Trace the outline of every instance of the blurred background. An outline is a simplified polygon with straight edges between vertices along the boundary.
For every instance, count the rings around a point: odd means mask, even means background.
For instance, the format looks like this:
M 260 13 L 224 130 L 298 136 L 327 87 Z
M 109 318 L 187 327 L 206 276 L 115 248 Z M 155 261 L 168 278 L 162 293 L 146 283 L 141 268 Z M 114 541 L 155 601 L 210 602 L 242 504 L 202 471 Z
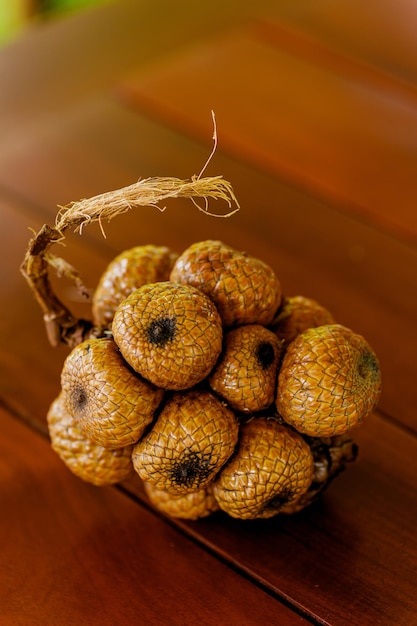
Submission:
M 52 17 L 56 17 L 96 4 L 104 2 L 106 0 L 0 0 L 0 45 L 4 44 L 12 39 L 22 31 L 28 23 L 34 20 L 50 19 Z

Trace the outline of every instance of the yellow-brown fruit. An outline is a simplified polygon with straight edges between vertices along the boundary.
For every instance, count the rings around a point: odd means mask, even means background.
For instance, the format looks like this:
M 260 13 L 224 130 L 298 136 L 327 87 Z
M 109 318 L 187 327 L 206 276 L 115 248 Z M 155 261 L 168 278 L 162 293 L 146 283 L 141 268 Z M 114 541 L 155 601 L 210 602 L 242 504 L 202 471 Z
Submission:
M 100 278 L 92 299 L 92 313 L 94 325 L 101 327 L 110 327 L 115 311 L 121 302 L 134 290 L 145 284 L 168 280 L 173 265 L 178 255 L 167 247 L 151 245 L 144 245 L 125 250 L 114 259 L 110 263 Z
M 157 388 L 134 373 L 123 359 L 114 341 L 108 338 L 86 340 L 74 348 L 65 360 L 61 376 L 61 384 L 67 410 L 77 421 L 79 427 L 90 440 L 101 446 L 111 448 L 120 448 L 137 442 L 148 424 L 152 421 L 154 412 L 163 398 L 163 390 Z
M 376 406 L 381 391 L 381 375 L 377 357 L 365 339 L 344 326 L 333 324 L 310 329 L 301 334 L 289 345 L 283 360 L 278 379 L 277 408 L 282 418 L 300 432 L 312 436 L 324 437 L 343 434 L 364 420 Z
M 307 329 L 324 325 L 333 324 L 335 321 L 332 315 L 328 310 L 313 299 L 302 296 L 293 296 L 284 298 L 280 309 L 277 316 L 273 321 L 270 328 L 275 332 L 277 336 L 287 344 L 291 342 L 297 336 Z
M 223 334 L 221 320 L 216 308 L 209 298 L 192 286 L 180 285 L 168 282 L 161 282 L 144 286 L 133 292 L 117 309 L 112 325 L 113 335 L 124 357 L 131 367 L 145 378 L 161 388 L 173 390 L 183 390 L 193 386 L 204 379 L 212 369 L 221 351 Z
M 277 371 L 282 349 L 282 343 L 273 332 L 260 325 L 245 325 L 229 331 L 225 336 L 223 354 L 209 378 L 210 387 L 224 398 L 234 410 L 248 413 L 263 410 L 275 402 Z
M 144 483 L 145 492 L 153 506 L 163 513 L 171 517 L 191 520 L 195 520 L 206 517 L 219 509 L 218 504 L 213 495 L 211 485 L 205 488 L 183 495 L 174 495 L 162 490 L 157 489 L 148 483 Z
M 290 514 L 296 513 L 302 510 L 317 500 L 328 487 L 339 473 L 345 469 L 346 464 L 354 461 L 357 455 L 358 447 L 349 435 L 342 435 L 329 438 L 313 438 L 308 442 L 311 448 L 314 460 L 314 471 L 313 480 L 308 490 L 295 501 L 285 506 L 281 509 L 281 513 Z
M 295 501 L 307 491 L 312 482 L 314 466 L 312 453 L 308 445 L 299 434 L 273 418 L 259 417 L 241 425 L 238 448 L 236 453 L 222 470 L 213 485 L 214 494 L 221 509 L 233 517 L 243 519 L 269 518 L 279 513 L 283 507 Z
M 134 468 L 142 479 L 158 489 L 180 495 L 203 489 L 210 483 L 233 452 L 238 439 L 238 425 L 235 415 L 210 392 L 192 390 L 188 392 L 177 392 L 167 401 L 151 431 L 133 448 L 132 459 Z
M 111 485 L 126 479 L 133 473 L 133 466 L 131 460 L 132 445 L 114 450 L 102 447 L 87 439 L 74 418 L 66 409 L 62 392 L 52 403 L 47 414 L 47 420 L 52 448 L 71 471 L 80 478 L 97 486 Z
M 219 311 L 224 325 L 229 326 L 248 324 L 255 324 L 266 325 L 271 322 L 281 302 L 281 290 L 279 281 L 271 267 L 262 261 L 235 250 L 219 241 L 208 240 L 193 244 L 179 256 L 174 265 L 170 278 L 173 282 L 191 285 L 199 289 L 212 299 Z

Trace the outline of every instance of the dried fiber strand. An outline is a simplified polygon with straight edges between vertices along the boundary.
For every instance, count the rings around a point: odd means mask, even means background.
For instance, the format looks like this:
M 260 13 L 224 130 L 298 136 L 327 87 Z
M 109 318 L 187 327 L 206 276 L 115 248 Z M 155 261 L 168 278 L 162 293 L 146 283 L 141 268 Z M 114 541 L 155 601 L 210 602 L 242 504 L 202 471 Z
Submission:
M 57 231 L 62 233 L 69 225 L 80 231 L 87 224 L 98 221 L 104 234 L 101 221 L 109 221 L 116 216 L 139 206 L 153 206 L 161 210 L 165 209 L 160 203 L 169 198 L 189 198 L 198 209 L 211 216 L 229 217 L 239 210 L 239 205 L 232 188 L 231 184 L 220 176 L 215 177 L 193 178 L 186 180 L 170 177 L 158 177 L 142 179 L 135 183 L 123 188 L 71 203 L 60 208 L 56 220 L 55 227 Z M 224 201 L 230 209 L 234 203 L 235 208 L 222 215 L 208 211 L 208 199 L 220 200 Z M 205 203 L 203 207 L 198 204 L 196 198 L 201 198 Z
M 129 186 L 75 202 L 59 207 L 54 228 L 45 223 L 41 229 L 33 234 L 21 266 L 21 271 L 42 310 L 47 334 L 51 344 L 55 346 L 62 342 L 72 347 L 89 336 L 98 336 L 103 330 L 94 327 L 90 321 L 77 319 L 55 294 L 49 279 L 49 271 L 52 266 L 58 273 L 73 280 L 83 294 L 88 295 L 77 270 L 65 261 L 50 253 L 52 244 L 63 243 L 66 230 L 71 227 L 81 233 L 84 225 L 98 222 L 104 237 L 103 220 L 109 221 L 115 217 L 133 208 L 141 206 L 153 206 L 163 211 L 162 202 L 169 198 L 188 198 L 198 209 L 211 216 L 222 217 L 229 217 L 239 210 L 239 205 L 233 191 L 231 184 L 220 176 L 201 178 L 204 167 L 199 176 L 186 180 L 170 177 L 158 177 L 143 179 Z M 217 214 L 209 211 L 209 199 L 224 201 L 231 210 L 225 213 Z M 204 202 L 203 207 L 198 204 L 198 198 Z

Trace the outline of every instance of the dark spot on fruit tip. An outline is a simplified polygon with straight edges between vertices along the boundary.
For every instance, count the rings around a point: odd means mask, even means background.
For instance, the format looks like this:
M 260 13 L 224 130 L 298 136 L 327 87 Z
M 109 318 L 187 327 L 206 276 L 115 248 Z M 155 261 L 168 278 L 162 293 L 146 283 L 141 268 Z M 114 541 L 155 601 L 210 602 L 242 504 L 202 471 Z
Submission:
M 273 496 L 266 502 L 262 508 L 263 511 L 279 511 L 287 504 L 293 499 L 294 494 L 290 489 L 286 489 L 281 492 Z
M 73 392 L 72 396 L 73 404 L 76 409 L 80 411 L 84 409 L 88 401 L 88 396 L 86 392 L 83 387 L 77 387 Z
M 174 463 L 170 473 L 170 479 L 176 485 L 188 487 L 197 486 L 209 476 L 210 472 L 210 455 L 193 452 L 186 452 L 183 456 Z
M 361 354 L 359 359 L 358 366 L 358 372 L 359 376 L 365 380 L 371 378 L 369 379 L 375 380 L 379 376 L 380 370 L 379 365 L 375 356 L 372 352 L 366 352 Z
M 148 327 L 147 332 L 148 341 L 152 344 L 163 347 L 174 339 L 176 330 L 176 317 L 161 317 L 152 321 Z
M 260 343 L 257 347 L 256 352 L 256 357 L 262 369 L 265 370 L 272 365 L 273 361 L 274 361 L 275 355 L 274 349 L 271 343 L 266 341 Z

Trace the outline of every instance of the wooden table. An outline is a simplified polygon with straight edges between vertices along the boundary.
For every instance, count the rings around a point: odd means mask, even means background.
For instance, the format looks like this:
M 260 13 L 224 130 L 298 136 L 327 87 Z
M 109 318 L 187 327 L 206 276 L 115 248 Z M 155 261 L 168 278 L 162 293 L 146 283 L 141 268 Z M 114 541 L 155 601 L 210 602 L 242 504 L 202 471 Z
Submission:
M 414 0 L 316 2 L 182 2 L 121 0 L 47 23 L 36 23 L 0 53 L 1 344 L 0 514 L 0 623 L 5 625 L 76 624 L 258 624 L 405 625 L 417 624 L 416 574 L 417 464 L 416 382 L 417 368 L 417 48 Z M 212 148 L 212 109 L 216 113 L 218 148 L 205 174 L 223 176 L 232 183 L 242 209 L 230 219 L 208 218 L 186 201 L 172 201 L 163 214 L 151 207 L 125 214 L 106 226 L 106 239 L 96 225 L 86 227 L 82 236 L 69 234 L 62 255 L 80 270 L 87 285 L 92 289 L 108 261 L 119 251 L 141 243 L 165 244 L 180 251 L 194 241 L 216 237 L 273 265 L 287 294 L 312 296 L 332 311 L 338 321 L 365 335 L 382 361 L 383 391 L 377 412 L 354 434 L 361 453 L 315 505 L 296 516 L 244 523 L 219 514 L 197 522 L 171 521 L 155 512 L 136 484 L 97 489 L 73 476 L 51 449 L 47 438 L 46 411 L 58 392 L 61 367 L 68 349 L 48 345 L 40 310 L 18 270 L 31 232 L 54 220 L 56 206 L 124 186 L 149 176 L 190 177 L 199 173 Z M 56 288 L 77 315 L 88 315 L 88 304 L 80 302 L 71 284 L 61 280 Z

